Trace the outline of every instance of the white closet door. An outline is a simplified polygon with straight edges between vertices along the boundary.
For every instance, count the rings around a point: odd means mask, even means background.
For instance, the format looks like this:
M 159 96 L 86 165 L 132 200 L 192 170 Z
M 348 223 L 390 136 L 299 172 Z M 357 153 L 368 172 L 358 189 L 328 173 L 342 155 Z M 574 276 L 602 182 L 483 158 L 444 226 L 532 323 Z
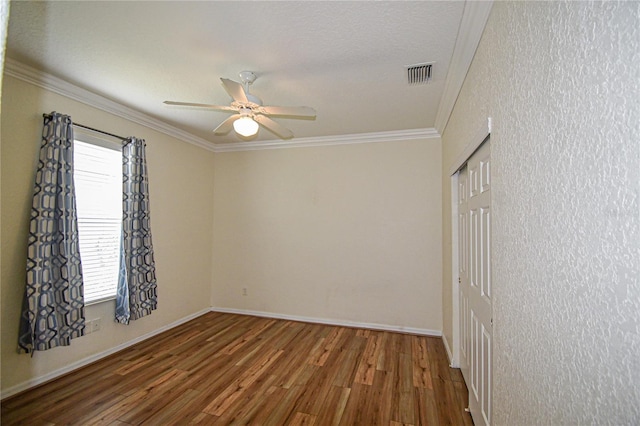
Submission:
M 468 386 L 470 382 L 469 372 L 470 354 L 470 330 L 469 307 L 469 213 L 468 201 L 469 193 L 467 168 L 466 166 L 458 173 L 458 260 L 459 304 L 460 344 L 459 349 L 460 369 Z
M 492 353 L 492 320 L 491 255 L 491 188 L 490 145 L 487 140 L 472 156 L 467 164 L 468 198 L 468 236 L 469 240 L 468 265 L 468 312 L 470 353 L 469 364 L 469 379 L 467 383 L 469 390 L 470 404 L 469 406 L 475 425 L 487 425 L 491 423 Z

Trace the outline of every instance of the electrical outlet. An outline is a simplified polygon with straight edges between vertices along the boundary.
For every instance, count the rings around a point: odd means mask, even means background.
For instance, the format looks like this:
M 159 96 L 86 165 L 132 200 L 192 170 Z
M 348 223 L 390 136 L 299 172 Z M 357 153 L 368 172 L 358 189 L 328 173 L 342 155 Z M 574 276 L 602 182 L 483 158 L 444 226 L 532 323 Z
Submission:
M 96 332 L 100 330 L 101 328 L 101 318 L 98 318 L 91 321 L 91 330 L 92 332 Z
M 86 335 L 91 334 L 92 330 L 92 321 L 85 321 L 85 326 L 84 335 Z
M 242 294 L 243 296 L 247 296 L 248 294 L 247 288 L 243 288 L 242 290 Z

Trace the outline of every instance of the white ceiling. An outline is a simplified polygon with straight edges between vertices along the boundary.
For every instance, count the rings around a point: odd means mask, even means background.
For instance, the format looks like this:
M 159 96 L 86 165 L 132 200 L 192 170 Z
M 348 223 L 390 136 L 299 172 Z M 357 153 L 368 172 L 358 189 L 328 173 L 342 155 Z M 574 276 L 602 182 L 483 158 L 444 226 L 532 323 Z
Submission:
M 239 81 L 238 72 L 249 69 L 259 75 L 250 92 L 261 98 L 265 105 L 310 106 L 317 110 L 316 120 L 275 119 L 300 138 L 433 128 L 435 123 L 465 6 L 464 2 L 391 1 L 323 2 L 221 2 L 153 2 L 147 1 L 15 2 L 11 2 L 7 57 L 41 70 L 139 111 L 216 144 L 242 140 L 233 131 L 223 137 L 214 135 L 212 130 L 229 115 L 225 112 L 168 107 L 161 102 L 168 100 L 227 105 L 231 100 L 218 79 L 224 77 Z M 408 86 L 405 65 L 435 61 L 433 81 L 428 84 Z M 272 140 L 279 138 L 262 128 L 253 141 Z

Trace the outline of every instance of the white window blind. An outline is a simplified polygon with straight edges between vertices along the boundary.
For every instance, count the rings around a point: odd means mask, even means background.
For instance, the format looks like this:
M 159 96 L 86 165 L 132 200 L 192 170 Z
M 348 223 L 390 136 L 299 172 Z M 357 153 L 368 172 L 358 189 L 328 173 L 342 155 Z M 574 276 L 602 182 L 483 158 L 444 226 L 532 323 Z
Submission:
M 122 151 L 76 140 L 74 146 L 74 172 L 80 253 L 83 273 L 85 303 L 93 303 L 115 297 L 118 276 L 120 240 L 122 216 Z

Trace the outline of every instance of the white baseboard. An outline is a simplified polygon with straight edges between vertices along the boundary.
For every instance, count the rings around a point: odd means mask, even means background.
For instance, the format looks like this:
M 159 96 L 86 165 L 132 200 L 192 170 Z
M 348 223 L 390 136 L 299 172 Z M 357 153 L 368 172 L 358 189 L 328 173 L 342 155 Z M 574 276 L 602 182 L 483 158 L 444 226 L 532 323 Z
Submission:
M 5 390 L 0 394 L 0 399 L 4 399 L 31 388 L 49 381 L 80 368 L 90 364 L 149 338 L 187 322 L 209 312 L 209 309 L 205 309 L 182 318 L 164 326 L 136 338 L 121 344 L 68 365 L 60 369 L 51 372 L 39 377 L 33 378 Z
M 447 355 L 449 362 L 450 367 L 455 368 L 459 368 L 459 366 L 453 364 L 453 355 L 448 343 L 448 342 L 444 335 L 442 335 L 442 339 Z
M 375 323 L 353 322 L 353 321 L 331 319 L 280 314 L 270 312 L 256 311 L 228 308 L 217 307 L 212 307 L 210 311 L 216 312 L 237 314 L 296 321 L 302 322 L 359 328 L 375 330 L 396 332 L 403 333 L 430 336 L 438 337 L 442 336 L 442 332 L 438 330 L 434 330 L 399 326 L 388 325 Z
M 4 390 L 0 395 L 0 399 L 4 399 L 54 379 L 106 357 L 189 321 L 209 312 L 219 312 L 254 316 L 313 323 L 395 332 L 438 337 L 442 337 L 442 331 L 436 330 L 379 324 L 320 318 L 289 315 L 258 311 L 253 311 L 218 307 L 208 308 L 185 317 L 131 340 L 93 355 L 41 376 L 33 378 Z M 450 352 L 445 339 L 443 339 L 447 353 L 450 357 Z

